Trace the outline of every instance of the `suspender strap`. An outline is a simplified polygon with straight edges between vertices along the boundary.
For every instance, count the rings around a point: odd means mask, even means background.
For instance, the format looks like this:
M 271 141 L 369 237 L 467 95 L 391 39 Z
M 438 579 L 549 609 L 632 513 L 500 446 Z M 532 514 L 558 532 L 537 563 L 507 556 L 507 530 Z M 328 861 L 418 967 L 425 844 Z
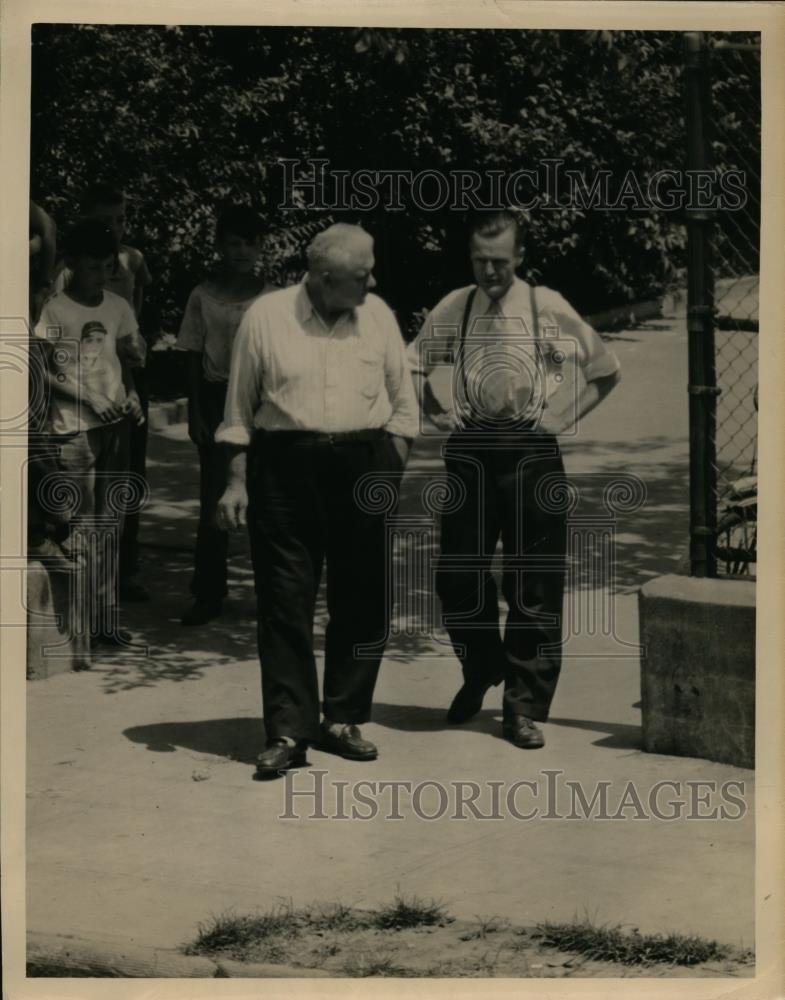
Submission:
M 468 401 L 468 396 L 466 375 L 464 363 L 464 347 L 471 310 L 477 291 L 477 286 L 474 286 L 470 291 L 466 301 L 460 329 L 460 342 L 458 360 L 460 368 L 464 393 L 464 399 Z
M 533 334 L 535 341 L 539 341 L 540 337 L 539 327 L 538 312 L 536 297 L 536 289 L 534 285 L 530 285 L 530 304 L 533 326 Z

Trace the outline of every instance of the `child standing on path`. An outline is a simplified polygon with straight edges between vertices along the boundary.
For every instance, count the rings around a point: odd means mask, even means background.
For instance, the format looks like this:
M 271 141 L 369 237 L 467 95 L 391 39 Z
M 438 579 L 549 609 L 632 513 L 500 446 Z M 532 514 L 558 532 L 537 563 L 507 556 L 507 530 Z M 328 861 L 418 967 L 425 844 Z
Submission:
M 82 602 L 88 616 L 86 623 L 92 642 L 124 647 L 131 642 L 130 634 L 117 628 L 117 543 L 123 520 L 117 489 L 127 474 L 127 416 L 136 424 L 145 420 L 133 382 L 130 363 L 145 356 L 133 311 L 124 299 L 105 289 L 116 265 L 117 244 L 113 233 L 97 220 L 85 220 L 76 226 L 67 243 L 67 261 L 71 275 L 67 291 L 57 292 L 44 305 L 34 334 L 45 343 L 47 358 L 46 381 L 51 392 L 50 425 L 59 450 L 57 482 L 52 485 L 58 495 L 74 499 L 75 508 L 68 545 L 73 554 L 81 553 L 86 559 L 86 599 Z
M 103 182 L 86 189 L 80 206 L 83 217 L 103 223 L 115 236 L 118 246 L 116 262 L 107 282 L 107 290 L 125 299 L 132 308 L 138 323 L 143 306 L 145 290 L 152 280 L 143 252 L 124 242 L 128 211 L 126 194 L 122 191 Z M 122 600 L 143 601 L 150 599 L 146 589 L 134 578 L 138 570 L 138 537 L 140 512 L 129 513 L 125 521 L 120 546 L 119 562 L 120 596 Z M 144 480 L 146 473 L 148 393 L 144 359 L 134 367 L 134 382 L 145 419 L 142 424 L 132 423 L 129 429 L 128 452 L 128 471 Z M 67 266 L 58 274 L 55 284 L 57 291 L 66 288 L 71 280 L 71 271 Z
M 217 505 L 226 485 L 226 466 L 225 449 L 214 441 L 214 435 L 223 417 L 234 337 L 245 310 L 260 295 L 273 290 L 262 275 L 256 276 L 255 269 L 261 248 L 262 221 L 249 207 L 238 205 L 224 210 L 217 219 L 216 242 L 221 264 L 215 275 L 195 287 L 189 297 L 177 342 L 178 348 L 188 351 L 189 436 L 198 449 L 200 464 L 200 511 L 195 553 L 195 566 L 191 586 L 194 603 L 183 615 L 182 624 L 189 626 L 201 625 L 219 616 L 227 590 L 228 533 L 217 526 L 215 518 Z

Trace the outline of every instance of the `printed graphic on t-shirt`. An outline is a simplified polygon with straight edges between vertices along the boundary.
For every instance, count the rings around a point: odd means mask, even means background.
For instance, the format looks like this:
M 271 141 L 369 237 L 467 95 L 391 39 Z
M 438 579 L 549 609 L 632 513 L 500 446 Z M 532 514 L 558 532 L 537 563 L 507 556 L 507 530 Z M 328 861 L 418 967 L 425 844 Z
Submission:
M 91 321 L 84 324 L 82 328 L 79 349 L 79 360 L 80 380 L 85 388 L 106 392 L 109 383 L 113 381 L 113 373 L 108 363 L 106 348 L 108 332 L 101 321 Z
M 94 370 L 102 356 L 107 334 L 104 324 L 98 321 L 91 321 L 84 324 L 81 331 L 79 358 L 82 371 L 86 373 Z

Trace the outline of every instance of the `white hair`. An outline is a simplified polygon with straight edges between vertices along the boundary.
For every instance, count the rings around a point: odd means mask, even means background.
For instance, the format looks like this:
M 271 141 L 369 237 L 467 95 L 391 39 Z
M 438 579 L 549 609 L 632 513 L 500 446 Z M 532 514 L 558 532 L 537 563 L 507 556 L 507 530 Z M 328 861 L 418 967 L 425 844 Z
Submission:
M 307 249 L 307 260 L 310 273 L 316 273 L 326 271 L 338 266 L 351 267 L 359 244 L 373 244 L 373 238 L 359 226 L 342 223 L 336 223 L 317 235 Z

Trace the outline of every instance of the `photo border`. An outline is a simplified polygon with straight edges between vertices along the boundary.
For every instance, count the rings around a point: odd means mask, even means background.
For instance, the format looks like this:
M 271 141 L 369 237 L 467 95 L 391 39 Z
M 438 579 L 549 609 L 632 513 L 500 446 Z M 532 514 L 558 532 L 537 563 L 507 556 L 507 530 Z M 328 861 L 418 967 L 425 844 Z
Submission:
M 760 31 L 762 35 L 762 117 L 763 139 L 760 297 L 759 534 L 766 540 L 757 563 L 756 896 L 756 976 L 749 979 L 669 979 L 537 980 L 533 979 L 347 980 L 199 980 L 25 979 L 24 817 L 25 799 L 25 629 L 0 627 L 0 671 L 2 811 L 2 913 L 5 995 L 12 1000 L 32 998 L 133 998 L 303 997 L 374 996 L 590 996 L 713 997 L 731 993 L 736 997 L 775 997 L 783 995 L 783 793 L 785 674 L 783 670 L 785 587 L 785 473 L 785 350 L 784 198 L 785 6 L 754 3 L 535 3 L 524 0 L 373 3 L 290 0 L 215 3 L 210 0 L 136 0 L 132 3 L 98 3 L 93 0 L 5 0 L 0 25 L 0 147 L 5 153 L 3 183 L 0 187 L 0 302 L 4 318 L 27 315 L 27 258 L 20 250 L 29 209 L 30 26 L 36 22 L 127 24 L 192 24 L 536 28 Z M 27 451 L 21 447 L 0 447 L 0 480 L 3 484 L 0 551 L 24 551 L 18 528 L 23 519 L 19 473 Z M 0 621 L 10 626 L 19 620 L 19 583 L 15 573 L 0 573 Z M 17 412 L 27 397 L 25 372 L 5 373 L 0 415 Z M 1 320 L 0 336 L 7 336 L 6 320 Z

